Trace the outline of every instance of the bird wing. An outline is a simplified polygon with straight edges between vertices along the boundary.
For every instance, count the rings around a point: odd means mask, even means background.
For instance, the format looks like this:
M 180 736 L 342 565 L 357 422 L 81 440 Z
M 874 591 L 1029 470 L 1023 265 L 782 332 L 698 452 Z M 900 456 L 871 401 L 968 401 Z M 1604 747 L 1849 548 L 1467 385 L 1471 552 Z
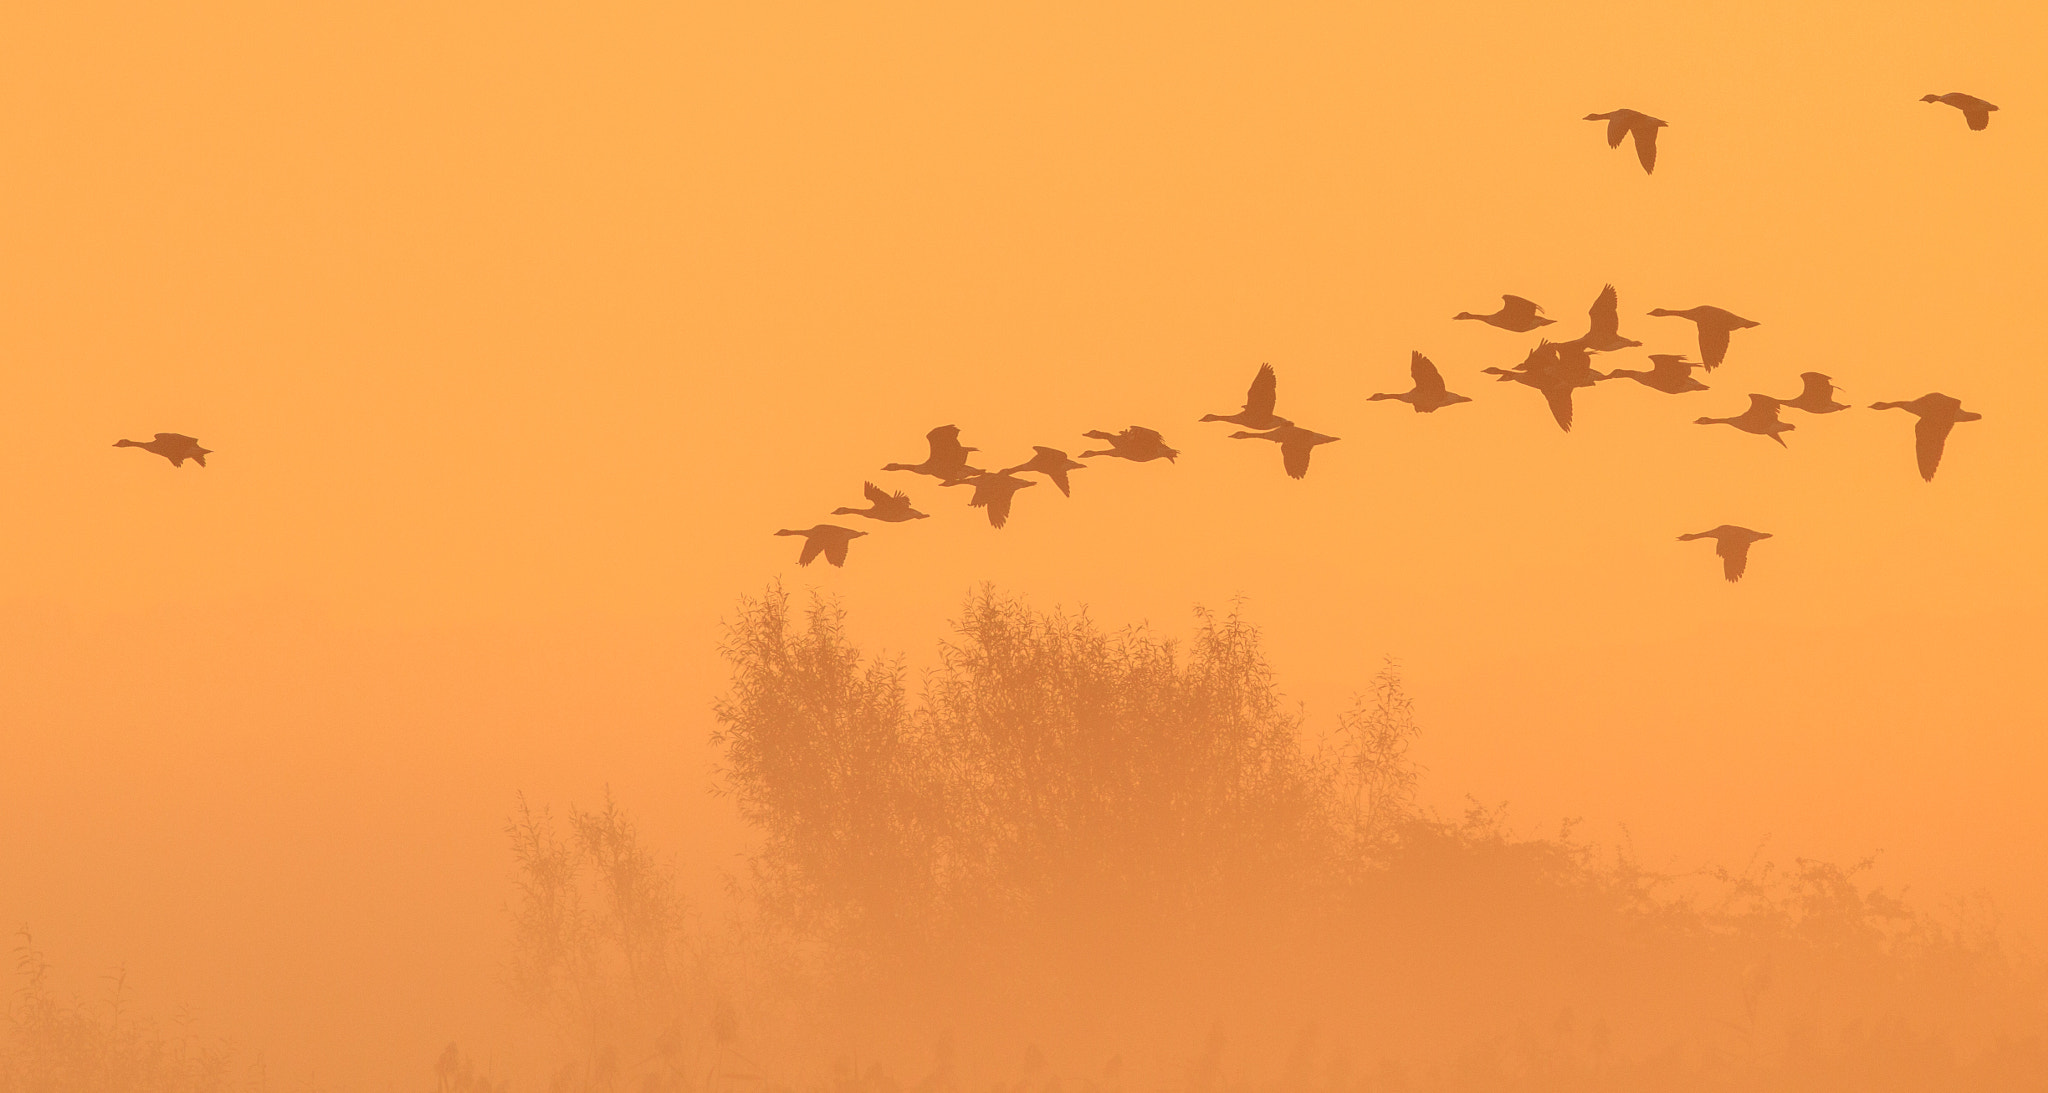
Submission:
M 1945 449 L 1945 442 L 1954 424 L 1950 418 L 1931 416 L 1921 416 L 1916 423 L 1916 453 L 1919 471 L 1924 480 L 1931 481 L 1934 476 Z
M 1961 107 L 1971 130 L 1983 130 L 1988 126 L 1989 118 L 1989 104 L 1972 103 Z
M 821 537 L 805 533 L 805 544 L 798 560 L 800 566 L 808 566 L 827 547 Z M 844 552 L 844 543 L 839 547 L 842 560 Z
M 1653 173 L 1656 160 L 1656 139 L 1658 127 L 1651 125 L 1641 125 L 1633 128 L 1639 161 L 1647 173 Z
M 986 507 L 991 526 L 997 529 L 1003 528 L 1006 524 L 1015 490 L 1008 489 L 987 489 L 985 497 L 983 488 L 977 487 L 976 495 L 971 504 L 978 507 Z
M 849 537 L 836 537 L 828 541 L 821 543 L 822 549 L 828 563 L 835 567 L 843 567 L 847 557 L 850 541 Z M 807 546 L 807 556 L 812 552 Z
M 1704 365 L 1709 371 L 1722 363 L 1729 345 L 1730 331 L 1724 327 L 1698 322 L 1701 354 Z
M 1618 336 L 1618 295 L 1613 285 L 1607 284 L 1589 310 L 1590 327 L 1589 338 L 1593 335 Z
M 1572 427 L 1573 412 L 1572 387 L 1553 385 L 1541 388 L 1552 413 L 1562 430 L 1569 432 Z
M 1290 477 L 1296 479 L 1303 479 L 1307 472 L 1314 443 L 1305 439 L 1291 439 L 1282 442 L 1280 446 L 1285 470 Z
M 880 505 L 887 503 L 891 496 L 871 482 L 864 482 L 863 487 L 864 496 L 871 504 Z M 899 492 L 898 496 L 902 496 Z
M 1070 490 L 1069 469 L 1063 463 L 1047 468 L 1044 472 L 1048 477 L 1065 496 L 1071 496 Z
M 1163 436 L 1155 430 L 1133 425 L 1122 432 L 1121 437 L 1130 441 L 1164 445 Z
M 965 461 L 967 450 L 959 442 L 959 430 L 957 426 L 948 425 L 933 429 L 927 434 L 931 461 L 936 464 Z
M 1717 553 L 1722 557 L 1724 565 L 1724 575 L 1729 582 L 1739 581 L 1745 572 L 1747 555 L 1750 543 L 1746 540 L 1723 537 L 1717 540 Z
M 1503 294 L 1504 310 L 1525 310 L 1531 313 L 1540 313 L 1543 309 L 1533 301 L 1515 295 Z
M 1271 364 L 1263 364 L 1249 387 L 1244 407 L 1246 412 L 1257 415 L 1271 415 L 1276 403 L 1277 375 Z
M 1425 356 L 1418 351 L 1412 351 L 1411 362 L 1411 375 L 1416 393 L 1421 395 L 1440 396 L 1446 392 L 1446 385 L 1435 365 Z
M 1618 111 L 1608 117 L 1607 140 L 1610 148 L 1617 148 L 1629 131 L 1629 123 L 1623 115 Z

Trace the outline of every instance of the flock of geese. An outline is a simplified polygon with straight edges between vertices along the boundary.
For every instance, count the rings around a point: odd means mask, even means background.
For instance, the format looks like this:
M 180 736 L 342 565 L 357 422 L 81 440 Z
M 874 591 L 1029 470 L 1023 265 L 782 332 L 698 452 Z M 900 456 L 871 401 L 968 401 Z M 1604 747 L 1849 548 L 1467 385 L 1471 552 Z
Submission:
M 1650 310 L 1649 316 L 1686 318 L 1697 326 L 1699 361 L 1690 361 L 1682 354 L 1651 353 L 1649 370 L 1593 369 L 1592 356 L 1643 345 L 1619 334 L 1618 294 L 1610 283 L 1593 302 L 1586 334 L 1566 342 L 1543 340 L 1514 368 L 1485 368 L 1481 372 L 1540 391 L 1556 423 L 1568 433 L 1572 427 L 1574 391 L 1606 380 L 1627 379 L 1673 396 L 1710 389 L 1692 375 L 1696 368 L 1710 373 L 1725 362 L 1732 333 L 1760 325 L 1717 306 Z M 945 486 L 970 486 L 969 507 L 984 509 L 993 528 L 1006 526 L 1015 493 L 1038 484 L 1022 474 L 1040 475 L 1070 497 L 1070 472 L 1089 466 L 1057 448 L 1036 445 L 1031 459 L 993 472 L 969 465 L 969 456 L 979 450 L 962 444 L 958 427 L 946 424 L 927 433 L 928 456 L 918 464 L 889 463 L 882 470 L 927 475 Z M 1287 476 L 1305 478 L 1314 448 L 1342 439 L 1308 429 L 1276 414 L 1278 377 L 1269 363 L 1260 367 L 1238 413 L 1205 415 L 1200 421 L 1237 424 L 1231 439 L 1261 439 L 1277 444 Z M 1747 410 L 1729 417 L 1698 417 L 1696 424 L 1721 424 L 1786 445 L 1783 434 L 1797 428 L 1779 417 L 1785 408 L 1816 415 L 1851 409 L 1833 398 L 1836 388 L 1827 374 L 1806 372 L 1800 394 L 1787 399 L 1751 392 Z M 1905 409 L 1916 416 L 1916 454 L 1921 478 L 1932 481 L 1954 424 L 1982 420 L 1955 398 L 1935 391 L 1909 401 L 1876 402 L 1871 409 Z M 1079 459 L 1114 458 L 1135 462 L 1174 461 L 1180 453 L 1155 429 L 1134 425 L 1114 433 L 1098 430 L 1082 434 L 1108 447 L 1079 452 Z M 1369 401 L 1397 400 L 1424 414 L 1473 399 L 1450 391 L 1437 367 L 1420 352 L 1412 353 L 1410 370 L 1413 386 L 1407 392 L 1371 394 Z M 1610 149 L 1632 136 L 1644 172 L 1654 172 L 1658 131 L 1669 123 L 1633 109 L 1586 115 L 1585 121 L 1604 121 Z M 823 522 L 807 529 L 774 532 L 805 539 L 798 563 L 806 566 L 822 555 L 832 566 L 844 566 L 850 542 L 869 533 Z M 1713 538 L 1728 582 L 1741 579 L 1751 544 L 1772 535 L 1732 524 L 1678 536 L 1679 541 Z M 1554 323 L 1535 302 L 1520 296 L 1503 295 L 1501 309 L 1485 315 L 1461 312 L 1452 319 L 1476 321 L 1510 332 L 1528 333 Z M 840 507 L 832 513 L 894 524 L 926 518 L 903 491 L 889 492 L 867 481 L 864 508 Z M 159 431 L 151 441 L 117 440 L 114 447 L 134 447 L 161 456 L 179 468 L 188 458 L 204 468 L 209 450 L 189 435 Z M 1960 109 L 1970 130 L 1984 130 L 1997 106 L 1973 96 L 1955 92 L 1921 98 Z
M 1649 353 L 1650 369 L 1594 369 L 1592 356 L 1643 345 L 1620 334 L 1617 291 L 1610 283 L 1591 305 L 1587 333 L 1569 341 L 1542 339 L 1518 366 L 1480 371 L 1541 392 L 1558 427 L 1569 432 L 1573 421 L 1573 392 L 1606 380 L 1627 379 L 1667 395 L 1709 390 L 1693 372 L 1711 372 L 1725 362 L 1733 333 L 1760 325 L 1718 306 L 1650 310 L 1649 316 L 1683 318 L 1696 325 L 1699 360 L 1672 353 Z M 927 433 L 928 456 L 917 464 L 889 463 L 882 470 L 927 475 L 945 486 L 971 486 L 969 506 L 986 510 L 989 523 L 998 530 L 1007 524 L 1015 493 L 1038 484 L 1025 474 L 1041 475 L 1070 497 L 1070 472 L 1089 466 L 1079 460 L 1117 458 L 1135 462 L 1172 461 L 1180 454 L 1155 429 L 1134 425 L 1117 432 L 1089 431 L 1086 437 L 1107 442 L 1107 448 L 1080 452 L 1078 461 L 1059 448 L 1036 445 L 1031 459 L 993 472 L 970 465 L 969 457 L 979 450 L 961 443 L 959 427 L 945 424 Z M 1200 421 L 1239 425 L 1228 437 L 1277 443 L 1287 476 L 1305 478 L 1314 448 L 1342 439 L 1306 428 L 1277 414 L 1277 374 L 1270 364 L 1260 366 L 1238 413 L 1205 415 Z M 1797 427 L 1779 416 L 1787 409 L 1818 416 L 1852 408 L 1834 399 L 1837 388 L 1828 374 L 1805 372 L 1800 393 L 1787 399 L 1751 392 L 1746 411 L 1726 417 L 1698 417 L 1696 425 L 1724 425 L 1786 445 L 1784 435 Z M 1871 409 L 1905 409 L 1916 416 L 1916 457 L 1921 478 L 1932 481 L 1954 425 L 1982 419 L 1955 398 L 1935 391 L 1912 400 L 1872 403 Z M 1369 401 L 1396 400 L 1426 414 L 1473 399 L 1450 390 L 1437 366 L 1419 351 L 1411 354 L 1409 391 L 1371 394 Z M 1586 115 L 1585 121 L 1605 121 L 1609 148 L 1632 136 L 1644 172 L 1654 172 L 1658 131 L 1669 123 L 1633 109 Z M 805 539 L 797 564 L 806 566 L 821 556 L 834 566 L 844 566 L 851 541 L 869 532 L 822 522 L 807 529 L 781 529 L 773 534 Z M 1725 523 L 1707 530 L 1680 535 L 1678 541 L 1714 539 L 1726 581 L 1738 581 L 1746 571 L 1749 547 L 1772 534 Z M 833 513 L 895 524 L 927 518 L 903 491 L 890 492 L 871 482 L 863 483 L 867 508 L 836 508 Z M 1554 323 L 1533 300 L 1504 294 L 1501 308 L 1489 314 L 1459 313 L 1452 319 L 1476 321 L 1510 332 L 1529 333 Z M 1971 130 L 1984 130 L 1997 106 L 1970 95 L 1954 92 L 1921 99 L 1958 108 Z

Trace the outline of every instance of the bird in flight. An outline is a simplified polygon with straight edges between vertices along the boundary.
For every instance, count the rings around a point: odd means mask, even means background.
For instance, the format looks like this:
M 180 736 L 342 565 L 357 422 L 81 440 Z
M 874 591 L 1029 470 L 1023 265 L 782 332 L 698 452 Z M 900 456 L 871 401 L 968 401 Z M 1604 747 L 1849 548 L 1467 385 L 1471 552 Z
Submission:
M 805 530 L 780 529 L 773 534 L 779 536 L 803 536 L 806 541 L 798 561 L 799 566 L 808 566 L 821 552 L 833 567 L 844 567 L 850 540 L 870 533 L 828 524 L 820 524 Z
M 194 438 L 180 434 L 159 432 L 152 441 L 142 442 L 125 439 L 117 440 L 112 446 L 119 447 L 136 447 L 163 457 L 170 461 L 174 467 L 182 467 L 183 461 L 189 458 L 202 467 L 206 466 L 205 456 L 213 450 L 202 448 Z
M 960 445 L 958 426 L 946 425 L 932 429 L 927 435 L 929 454 L 926 460 L 919 464 L 890 463 L 883 467 L 883 471 L 905 471 L 933 476 L 946 483 L 985 472 L 968 465 L 967 456 L 979 449 Z
M 1401 393 L 1375 393 L 1367 401 L 1394 400 L 1407 402 L 1418 412 L 1428 413 L 1445 406 L 1472 401 L 1469 397 L 1449 392 L 1437 367 L 1419 351 L 1413 351 L 1411 357 L 1411 375 L 1414 385 L 1411 390 Z
M 1075 469 L 1084 469 L 1087 465 L 1069 458 L 1063 450 L 1042 446 L 1034 446 L 1035 456 L 1027 462 L 996 472 L 1005 475 L 1021 472 L 1033 472 L 1043 474 L 1057 486 L 1063 496 L 1070 496 L 1069 472 Z
M 1650 354 L 1652 368 L 1648 371 L 1614 369 L 1607 374 L 1609 378 L 1628 378 L 1659 391 L 1670 394 L 1707 390 L 1707 386 L 1691 376 L 1691 370 L 1701 365 L 1688 361 L 1682 354 Z
M 1562 345 L 1579 345 L 1593 352 L 1610 352 L 1625 348 L 1640 347 L 1641 342 L 1622 337 L 1618 332 L 1618 295 L 1613 285 L 1607 284 L 1589 309 L 1589 330 L 1584 336 L 1569 343 L 1558 343 Z
M 858 515 L 885 522 L 902 522 L 910 520 L 928 518 L 928 515 L 912 508 L 910 499 L 906 493 L 899 491 L 891 495 L 870 482 L 864 484 L 864 495 L 870 503 L 869 508 L 861 509 L 843 507 L 833 510 L 833 515 Z
M 1800 377 L 1804 386 L 1800 395 L 1792 399 L 1778 400 L 1783 406 L 1814 414 L 1826 414 L 1850 409 L 1848 404 L 1835 402 L 1832 397 L 1837 388 L 1827 375 L 1815 372 L 1805 372 Z
M 991 527 L 1000 529 L 1005 526 L 1015 491 L 1037 485 L 1032 481 L 1002 472 L 982 474 L 945 483 L 947 486 L 970 485 L 975 488 L 969 503 L 971 507 L 986 508 Z
M 1750 408 L 1741 415 L 1724 418 L 1700 417 L 1695 424 L 1727 424 L 1746 432 L 1768 436 L 1782 446 L 1786 446 L 1780 434 L 1794 430 L 1796 426 L 1780 421 L 1778 415 L 1780 401 L 1765 395 L 1751 393 L 1749 397 L 1751 401 Z
M 1725 524 L 1706 531 L 1680 535 L 1677 541 L 1690 541 L 1705 538 L 1716 539 L 1716 551 L 1723 561 L 1724 577 L 1730 582 L 1739 581 L 1745 572 L 1749 547 L 1754 542 L 1772 537 L 1770 533 L 1759 532 L 1738 526 Z
M 1078 456 L 1083 459 L 1099 456 L 1111 456 L 1142 462 L 1164 458 L 1172 463 L 1180 452 L 1166 445 L 1161 434 L 1151 429 L 1138 426 L 1131 426 L 1116 434 L 1098 430 L 1083 433 L 1086 437 L 1109 441 L 1111 447 L 1107 450 L 1083 451 Z
M 1307 473 L 1312 449 L 1318 445 L 1337 441 L 1342 438 L 1325 435 L 1289 424 L 1263 432 L 1234 432 L 1231 437 L 1237 439 L 1264 439 L 1277 442 L 1280 446 L 1284 468 L 1289 476 L 1301 480 Z
M 1502 382 L 1512 381 L 1524 384 L 1543 394 L 1555 420 L 1563 431 L 1571 432 L 1574 413 L 1572 391 L 1582 387 L 1590 387 L 1606 376 L 1590 368 L 1590 355 L 1584 346 L 1574 343 L 1550 343 L 1546 341 L 1541 343 L 1513 370 L 1490 368 L 1481 370 L 1499 377 Z
M 1639 160 L 1646 173 L 1652 173 L 1655 167 L 1657 130 L 1668 123 L 1631 109 L 1619 109 L 1606 113 L 1588 115 L 1582 120 L 1607 121 L 1607 141 L 1611 149 L 1618 147 L 1625 136 L 1633 135 Z
M 1262 364 L 1249 388 L 1243 409 L 1239 413 L 1231 415 L 1208 414 L 1201 418 L 1202 422 L 1222 421 L 1239 425 L 1249 429 L 1269 429 L 1293 424 L 1290 420 L 1277 416 L 1273 412 L 1276 401 L 1277 375 L 1270 364 Z
M 1871 405 L 1872 409 L 1902 408 L 1910 411 L 1920 419 L 1916 424 L 1916 453 L 1919 471 L 1924 480 L 1931 481 L 1943 456 L 1946 440 L 1954 424 L 1981 420 L 1982 415 L 1962 409 L 1961 400 L 1936 392 L 1910 401 L 1878 402 Z
M 1512 295 L 1502 294 L 1503 306 L 1495 313 L 1484 315 L 1462 312 L 1454 316 L 1453 320 L 1476 320 L 1501 329 L 1519 333 L 1531 331 L 1556 321 L 1540 316 L 1541 307 L 1528 299 Z
M 1697 325 L 1701 358 L 1707 370 L 1711 371 L 1723 362 L 1729 345 L 1729 336 L 1732 331 L 1756 327 L 1759 323 L 1745 319 L 1718 307 L 1702 306 L 1689 309 L 1677 310 L 1660 308 L 1651 310 L 1648 315 L 1659 317 L 1679 317 L 1691 320 Z
M 1963 112 L 1970 130 L 1983 130 L 1988 126 L 1990 112 L 2000 109 L 1995 105 L 1970 95 L 1956 92 L 1941 95 L 1929 94 L 1922 97 L 1923 102 L 1948 104 Z

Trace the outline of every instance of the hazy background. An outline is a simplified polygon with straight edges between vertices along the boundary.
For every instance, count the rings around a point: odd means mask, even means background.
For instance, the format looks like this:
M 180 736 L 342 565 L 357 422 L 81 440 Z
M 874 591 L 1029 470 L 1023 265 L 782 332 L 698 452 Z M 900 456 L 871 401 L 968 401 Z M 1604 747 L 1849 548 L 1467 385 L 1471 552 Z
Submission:
M 1571 814 L 1673 866 L 1743 858 L 1764 837 L 1782 855 L 1883 852 L 1881 876 L 1926 896 L 1986 889 L 2037 939 L 2048 934 L 2048 887 L 2025 862 L 2048 838 L 2041 735 L 2048 390 L 2035 311 L 2047 285 L 2041 10 L 2032 5 L 1436 5 L 1399 12 L 1070 5 L 673 8 L 666 5 L 395 5 L 14 5 L 0 20 L 0 418 L 13 445 L 0 520 L 0 926 L 24 925 L 81 982 L 124 963 L 136 985 L 269 1052 L 275 1071 L 348 1088 L 415 1073 L 451 1037 L 485 1048 L 497 1037 L 507 862 L 499 829 L 514 796 L 592 803 L 607 785 L 692 861 L 733 860 L 739 829 L 706 790 L 718 618 L 773 576 L 842 594 L 870 646 L 922 645 L 975 581 L 1181 629 L 1191 606 L 1244 594 L 1291 692 L 1326 717 L 1394 653 L 1420 702 L 1433 800 L 1507 800 L 1533 826 Z M 946 422 L 1000 465 L 1132 422 L 1162 429 L 1181 461 L 1077 471 L 1072 500 L 1032 488 L 1001 533 L 929 480 L 889 475 L 935 518 L 858 540 L 846 570 L 799 569 L 776 528 L 814 524 Z M 1753 319 L 1704 394 L 1676 400 L 1621 383 L 1580 394 L 1577 431 L 1558 433 L 1534 394 L 1475 373 L 1519 360 L 1533 339 L 1447 318 L 1514 292 L 1542 302 L 1570 338 L 1605 281 L 1642 353 L 1692 351 L 1692 325 L 1641 313 L 1711 302 Z M 1791 395 L 1803 370 L 1831 372 L 1856 405 L 1943 390 L 1986 417 L 1957 429 L 1935 483 L 1917 479 L 1906 413 L 1795 416 L 1789 449 L 1690 419 L 1739 411 L 1749 390 Z M 1272 452 L 1193 419 L 1236 409 L 1259 361 L 1279 368 L 1281 413 L 1341 438 L 1295 483 Z M 1428 352 L 1474 404 L 1422 416 L 1364 396 L 1405 387 L 1409 350 Z M 1626 105 L 1668 120 L 1654 177 L 1580 116 Z M 1671 538 L 1727 521 L 1774 532 L 1732 587 L 1705 545 Z M 218 449 L 206 470 L 108 446 L 163 430 Z M 1954 89 L 2001 104 L 1985 133 L 1918 96 Z

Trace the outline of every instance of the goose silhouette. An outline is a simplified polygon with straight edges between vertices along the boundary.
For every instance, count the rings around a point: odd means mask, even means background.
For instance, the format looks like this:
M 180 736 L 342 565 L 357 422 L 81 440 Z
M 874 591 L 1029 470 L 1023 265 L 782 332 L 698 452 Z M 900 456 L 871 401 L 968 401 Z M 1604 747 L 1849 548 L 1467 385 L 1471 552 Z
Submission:
M 1587 334 L 1578 339 L 1561 345 L 1579 345 L 1592 352 L 1610 352 L 1625 348 L 1640 347 L 1641 342 L 1622 337 L 1618 332 L 1618 295 L 1613 285 L 1607 284 L 1589 309 L 1589 328 Z
M 1231 415 L 1208 414 L 1202 417 L 1201 422 L 1223 421 L 1239 425 L 1249 429 L 1269 429 L 1293 424 L 1292 422 L 1273 413 L 1276 401 L 1277 375 L 1270 364 L 1262 364 L 1249 388 L 1243 409 L 1238 413 Z
M 1739 416 L 1723 418 L 1700 417 L 1694 424 L 1727 424 L 1746 432 L 1767 436 L 1782 446 L 1786 446 L 1781 433 L 1794 430 L 1796 426 L 1780 421 L 1778 415 L 1780 400 L 1764 395 L 1751 393 L 1749 397 L 1751 401 L 1749 409 Z
M 991 527 L 1002 529 L 1007 522 L 1014 494 L 1019 490 L 1034 486 L 1038 483 L 1002 472 L 980 474 L 973 477 L 946 482 L 947 486 L 971 485 L 974 489 L 969 506 L 986 509 Z
M 1627 378 L 1667 394 L 1678 394 L 1709 389 L 1706 385 L 1691 376 L 1692 369 L 1701 366 L 1679 354 L 1650 354 L 1652 368 L 1648 371 L 1614 369 L 1607 374 L 1609 378 Z
M 946 425 L 935 428 L 928 433 L 929 455 L 924 462 L 917 464 L 890 463 L 882 467 L 883 471 L 904 471 L 932 476 L 948 483 L 954 480 L 985 472 L 967 465 L 967 455 L 980 449 L 960 445 L 958 426 Z
M 1564 432 L 1571 432 L 1574 413 L 1572 393 L 1575 389 L 1592 386 L 1606 376 L 1590 368 L 1590 354 L 1583 346 L 1575 343 L 1550 343 L 1546 341 L 1540 343 L 1519 366 L 1512 370 L 1489 368 L 1481 372 L 1495 375 L 1503 382 L 1517 382 L 1543 393 L 1555 421 Z
M 808 566 L 821 552 L 833 567 L 843 567 L 851 540 L 870 533 L 828 524 L 820 524 L 808 529 L 800 530 L 783 529 L 775 532 L 776 536 L 803 536 L 806 541 L 798 561 L 799 566 Z
M 1915 427 L 1917 464 L 1923 480 L 1931 482 L 1942 458 L 1949 433 L 1955 424 L 1981 420 L 1983 415 L 1965 410 L 1958 399 L 1937 392 L 1909 401 L 1879 402 L 1871 404 L 1872 409 L 1906 409 L 1920 418 Z
M 1070 496 L 1069 472 L 1076 469 L 1084 469 L 1087 465 L 1069 458 L 1063 450 L 1042 446 L 1034 446 L 1035 456 L 1027 462 L 996 472 L 1005 475 L 1023 472 L 1033 472 L 1043 474 L 1057 487 L 1064 496 Z
M 1154 430 L 1134 425 L 1114 434 L 1099 430 L 1083 433 L 1086 437 L 1109 441 L 1110 449 L 1079 452 L 1081 459 L 1103 456 L 1110 456 L 1141 462 L 1163 458 L 1172 463 L 1180 452 L 1166 445 L 1161 434 Z
M 1723 561 L 1724 576 L 1729 583 L 1739 581 L 1745 572 L 1748 553 L 1751 543 L 1772 537 L 1770 533 L 1759 532 L 1738 526 L 1725 524 L 1706 531 L 1679 535 L 1677 541 L 1690 541 L 1705 538 L 1716 539 L 1716 551 Z
M 1952 92 L 1940 95 L 1929 94 L 1922 97 L 1922 102 L 1947 104 L 1959 109 L 1964 115 L 1969 129 L 1980 131 L 1987 128 L 1990 118 L 1990 112 L 1998 110 L 1997 106 L 1979 98 L 1959 92 Z
M 910 499 L 906 493 L 899 491 L 891 495 L 870 482 L 863 485 L 864 495 L 871 505 L 865 509 L 843 507 L 833 510 L 832 515 L 858 515 L 884 522 L 902 522 L 910 520 L 928 518 L 928 515 L 912 508 Z
M 1453 320 L 1476 320 L 1504 330 L 1520 333 L 1532 331 L 1544 325 L 1553 324 L 1555 320 L 1539 316 L 1542 308 L 1532 301 L 1518 296 L 1502 294 L 1503 306 L 1494 313 L 1485 315 L 1463 312 L 1453 316 Z
M 1277 442 L 1280 446 L 1285 471 L 1293 479 L 1303 479 L 1308 470 L 1312 450 L 1316 446 L 1337 441 L 1341 438 L 1318 433 L 1289 424 L 1264 432 L 1239 431 L 1229 435 L 1236 439 L 1263 439 Z
M 1618 147 L 1626 136 L 1633 135 L 1639 160 L 1646 173 L 1653 173 L 1655 164 L 1657 130 L 1668 123 L 1634 110 L 1625 108 L 1605 113 L 1588 114 L 1583 120 L 1607 122 L 1607 141 L 1611 149 Z
M 1782 406 L 1813 414 L 1826 414 L 1850 409 L 1849 405 L 1833 401 L 1832 395 L 1838 388 L 1833 385 L 1829 376 L 1816 372 L 1807 372 L 1799 374 L 1803 384 L 1802 392 L 1796 398 L 1778 400 Z
M 1377 393 L 1369 396 L 1368 401 L 1397 400 L 1409 403 L 1416 412 L 1429 413 L 1445 406 L 1472 401 L 1469 397 L 1449 392 L 1437 367 L 1419 351 L 1411 351 L 1411 375 L 1414 385 L 1411 390 L 1401 393 Z
M 213 450 L 202 448 L 194 438 L 180 434 L 159 432 L 152 441 L 142 442 L 125 439 L 116 440 L 112 447 L 136 447 L 163 457 L 170 461 L 174 467 L 181 467 L 184 460 L 191 459 L 203 468 L 206 464 L 205 456 Z
M 1701 306 L 1682 310 L 1660 308 L 1651 310 L 1648 315 L 1659 317 L 1680 317 L 1693 321 L 1698 328 L 1701 360 L 1709 372 L 1723 362 L 1728 349 L 1730 332 L 1755 327 L 1760 323 L 1745 319 L 1718 307 Z

